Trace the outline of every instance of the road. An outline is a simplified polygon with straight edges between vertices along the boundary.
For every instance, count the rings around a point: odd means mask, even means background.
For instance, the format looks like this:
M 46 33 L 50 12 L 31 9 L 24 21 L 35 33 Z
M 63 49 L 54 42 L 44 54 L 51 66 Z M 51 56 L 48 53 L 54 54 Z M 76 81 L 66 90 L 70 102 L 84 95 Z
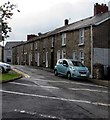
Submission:
M 30 77 L 25 78 L 25 77 L 22 78 L 14 81 L 2 84 L 2 89 L 0 89 L 0 93 L 2 93 L 2 117 L 5 118 L 22 118 L 20 119 L 27 118 L 42 118 L 46 119 L 49 118 L 63 120 L 70 120 L 74 118 L 108 118 L 108 108 L 110 108 L 110 104 L 108 102 L 108 88 L 103 86 L 96 85 L 86 80 L 67 80 L 67 79 L 60 76 L 54 76 L 53 72 L 44 71 L 46 70 L 35 69 L 31 67 L 23 66 L 17 66 L 20 70 L 29 75 Z

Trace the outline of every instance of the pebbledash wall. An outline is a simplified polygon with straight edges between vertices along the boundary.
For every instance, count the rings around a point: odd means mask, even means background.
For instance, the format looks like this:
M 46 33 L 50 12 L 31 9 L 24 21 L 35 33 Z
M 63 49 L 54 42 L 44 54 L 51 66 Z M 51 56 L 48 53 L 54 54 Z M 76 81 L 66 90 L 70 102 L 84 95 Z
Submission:
M 107 67 L 110 66 L 110 62 L 109 64 L 108 60 L 110 57 L 108 53 L 110 50 L 110 33 L 109 35 L 110 27 L 109 29 L 110 23 L 110 11 L 106 11 L 99 13 L 99 10 L 98 13 L 96 11 L 94 16 L 69 24 L 67 23 L 70 22 L 66 19 L 65 21 L 65 25 L 52 31 L 48 32 L 44 34 L 40 33 L 37 35 L 28 35 L 27 38 L 27 42 L 23 44 L 18 45 L 14 47 L 13 48 L 13 64 L 29 65 L 46 67 L 51 68 L 53 69 L 58 59 L 63 58 L 67 58 L 81 61 L 82 62 L 88 67 L 91 73 L 92 76 L 93 74 L 93 65 L 96 63 L 100 63 L 104 65 L 105 70 L 105 74 L 107 74 L 106 71 Z M 99 6 L 99 4 L 97 4 L 93 6 L 95 7 Z M 105 7 L 103 6 L 108 7 L 105 5 L 100 5 L 100 6 Z M 97 10 L 96 8 L 94 9 Z

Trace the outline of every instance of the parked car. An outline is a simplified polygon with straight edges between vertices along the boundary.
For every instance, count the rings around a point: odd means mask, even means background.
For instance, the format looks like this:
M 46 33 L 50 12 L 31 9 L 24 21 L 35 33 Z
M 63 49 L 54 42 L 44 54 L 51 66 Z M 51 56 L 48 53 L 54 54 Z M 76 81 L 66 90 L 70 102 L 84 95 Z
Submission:
M 3 62 L 0 62 L 0 72 L 5 73 L 11 70 L 11 65 Z
M 54 74 L 57 75 L 61 74 L 62 75 L 67 76 L 68 79 L 75 78 L 81 78 L 88 79 L 89 77 L 89 71 L 87 67 L 83 65 L 80 61 L 75 61 L 72 59 L 59 59 L 56 64 L 54 70 Z

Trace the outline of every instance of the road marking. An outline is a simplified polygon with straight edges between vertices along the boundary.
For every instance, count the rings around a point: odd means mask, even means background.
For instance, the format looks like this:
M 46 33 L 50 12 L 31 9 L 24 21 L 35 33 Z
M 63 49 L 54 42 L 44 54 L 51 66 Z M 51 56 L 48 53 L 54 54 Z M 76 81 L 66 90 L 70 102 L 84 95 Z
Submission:
M 17 69 L 13 68 L 14 71 L 22 75 L 26 78 L 30 78 L 31 77 L 27 74 Z
M 83 103 L 87 104 L 98 105 L 108 107 L 110 107 L 110 104 L 103 103 L 88 101 L 81 100 L 69 99 L 64 98 L 52 97 L 46 96 L 33 94 L 23 93 L 10 91 L 2 90 L 0 90 L 0 92 L 4 92 L 5 93 L 18 95 L 25 96 L 35 97 L 42 98 L 50 99 L 55 100 L 65 101 L 70 102 Z
M 34 81 L 38 81 L 45 82 L 43 81 L 47 82 L 51 82 L 55 83 L 59 82 L 60 83 L 64 83 L 75 84 L 87 86 L 94 86 L 103 88 L 107 88 L 109 87 L 97 85 L 91 84 L 80 83 L 76 82 L 72 82 L 62 81 L 58 81 L 46 80 L 39 79 L 35 79 Z
M 70 90 L 79 91 L 86 91 L 95 92 L 99 92 L 108 93 L 108 91 L 96 90 L 91 89 L 87 89 L 83 88 L 85 89 L 81 88 L 69 88 Z
M 35 85 L 26 84 L 15 82 L 9 82 L 12 84 L 20 85 L 30 87 L 38 87 L 50 89 L 60 89 L 58 87 L 48 86 Z
M 36 85 L 26 84 L 15 82 L 9 82 L 12 84 L 21 85 L 21 86 L 34 87 L 38 87 L 50 89 L 59 89 L 61 88 L 50 86 L 44 86 Z M 68 88 L 69 90 L 80 91 L 84 91 L 97 92 L 108 93 L 108 91 L 96 90 L 89 89 L 81 88 Z
M 60 120 L 65 120 L 65 119 L 58 117 L 50 115 L 40 114 L 36 113 L 38 112 L 33 112 L 27 111 L 23 109 L 23 110 L 16 109 L 13 111 L 18 112 L 23 114 L 36 115 L 39 117 L 39 116 L 45 118 L 60 119 L 58 120 L 62 119 Z

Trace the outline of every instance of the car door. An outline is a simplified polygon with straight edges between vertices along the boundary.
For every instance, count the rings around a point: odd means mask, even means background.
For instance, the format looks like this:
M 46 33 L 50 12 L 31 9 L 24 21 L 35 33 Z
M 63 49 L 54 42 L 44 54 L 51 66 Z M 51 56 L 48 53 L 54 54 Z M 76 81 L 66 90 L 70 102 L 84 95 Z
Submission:
M 61 71 L 63 75 L 66 75 L 67 74 L 68 64 L 66 60 L 63 60 L 62 69 L 62 71 Z
M 62 74 L 61 70 L 62 72 L 62 60 L 59 60 L 57 64 L 57 70 L 59 74 Z

